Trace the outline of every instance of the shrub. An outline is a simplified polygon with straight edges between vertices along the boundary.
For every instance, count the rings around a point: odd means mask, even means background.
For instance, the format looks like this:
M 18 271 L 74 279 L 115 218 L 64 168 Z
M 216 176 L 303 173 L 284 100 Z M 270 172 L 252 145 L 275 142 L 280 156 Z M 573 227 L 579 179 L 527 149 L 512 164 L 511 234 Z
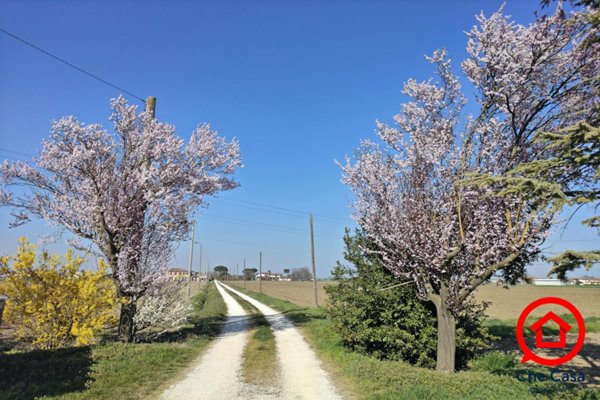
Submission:
M 358 229 L 353 237 L 348 230 L 345 237 L 345 258 L 352 266 L 347 266 L 339 262 L 331 273 L 336 284 L 325 287 L 329 297 L 328 313 L 342 337 L 344 344 L 355 351 L 382 359 L 402 360 L 418 366 L 435 367 L 437 343 L 437 322 L 434 304 L 419 300 L 411 283 L 393 287 L 401 282 L 382 266 L 380 258 L 376 254 L 366 253 L 362 250 L 371 245 Z M 457 316 L 457 366 L 464 367 L 466 363 L 477 351 L 486 347 L 486 342 L 492 338 L 483 325 L 483 317 L 484 305 L 469 304 L 461 314 Z
M 167 328 L 174 328 L 183 324 L 187 321 L 187 316 L 190 308 L 186 303 L 182 294 L 183 282 L 171 282 L 171 283 L 154 292 L 148 293 L 141 299 L 139 307 L 134 318 L 135 328 L 135 332 L 152 326 Z
M 17 255 L 13 257 L 7 256 L 0 258 L 0 274 L 5 278 L 0 284 L 0 292 L 8 296 L 4 316 L 6 322 L 15 325 L 17 337 L 21 340 L 30 342 L 38 348 L 47 349 L 63 347 L 74 344 L 79 345 L 89 344 L 100 330 L 116 320 L 114 311 L 117 300 L 115 285 L 107 274 L 107 265 L 100 259 L 96 271 L 80 269 L 85 260 L 74 256 L 72 251 L 68 250 L 64 257 L 49 254 L 44 250 L 38 258 L 34 246 L 24 238 L 20 238 Z M 39 265 L 33 267 L 37 260 Z M 8 267 L 12 260 L 12 268 Z

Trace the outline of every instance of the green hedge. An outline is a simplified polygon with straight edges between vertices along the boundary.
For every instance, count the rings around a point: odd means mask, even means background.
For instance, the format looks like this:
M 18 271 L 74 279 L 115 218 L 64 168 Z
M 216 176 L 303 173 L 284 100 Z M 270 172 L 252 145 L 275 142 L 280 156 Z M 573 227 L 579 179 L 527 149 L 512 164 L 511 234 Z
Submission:
M 383 267 L 378 255 L 366 254 L 364 250 L 369 244 L 363 235 L 358 230 L 353 237 L 347 232 L 345 238 L 345 258 L 351 265 L 345 265 L 339 262 L 331 273 L 335 284 L 326 287 L 329 298 L 328 313 L 336 329 L 341 335 L 345 345 L 355 351 L 382 359 L 402 360 L 418 366 L 431 368 L 435 366 L 437 342 L 437 324 L 435 308 L 432 303 L 419 300 L 412 283 L 387 290 L 381 289 L 400 283 Z M 462 368 L 476 352 L 487 347 L 487 344 L 492 338 L 483 324 L 483 306 L 469 305 L 466 311 L 457 316 L 457 366 Z

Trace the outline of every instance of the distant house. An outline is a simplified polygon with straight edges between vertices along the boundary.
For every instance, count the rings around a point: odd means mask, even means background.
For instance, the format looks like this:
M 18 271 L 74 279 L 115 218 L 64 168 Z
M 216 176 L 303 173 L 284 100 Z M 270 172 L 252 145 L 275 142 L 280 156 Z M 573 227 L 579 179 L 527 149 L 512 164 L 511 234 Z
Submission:
M 534 278 L 533 280 L 533 284 L 539 286 L 563 286 L 567 284 L 559 279 L 549 278 Z
M 167 272 L 167 276 L 169 281 L 183 280 L 187 280 L 189 275 L 189 270 L 181 268 L 170 268 Z M 195 281 L 204 279 L 204 276 L 200 277 L 198 272 L 192 271 L 191 278 L 192 281 Z
M 576 281 L 576 284 L 585 285 L 600 285 L 600 279 L 594 278 L 575 278 L 574 281 Z
M 256 274 L 256 280 L 271 281 L 278 281 L 282 280 L 282 274 L 277 273 L 273 273 L 270 271 L 266 271 L 268 272 L 264 272 Z
M 256 273 L 255 275 L 255 279 L 258 280 L 267 280 L 267 278 L 269 275 L 269 274 L 265 272 L 266 273 Z

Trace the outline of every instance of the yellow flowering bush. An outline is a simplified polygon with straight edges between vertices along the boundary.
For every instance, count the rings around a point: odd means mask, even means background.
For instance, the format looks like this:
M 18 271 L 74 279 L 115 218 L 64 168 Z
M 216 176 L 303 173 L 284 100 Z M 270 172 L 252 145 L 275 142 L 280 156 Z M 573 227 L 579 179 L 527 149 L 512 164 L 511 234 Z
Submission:
M 74 255 L 72 250 L 68 250 L 64 256 L 52 255 L 45 251 L 38 255 L 34 245 L 29 243 L 26 238 L 20 238 L 18 253 L 14 256 L 0 257 L 0 275 L 4 278 L 0 283 L 0 292 L 8 297 L 4 312 L 4 322 L 14 325 L 19 339 L 30 342 L 36 347 L 45 349 L 76 345 L 85 345 L 91 343 L 99 331 L 108 325 L 116 323 L 115 306 L 117 302 L 115 285 L 107 273 L 108 268 L 105 262 L 100 260 L 95 271 L 80 269 L 85 259 Z

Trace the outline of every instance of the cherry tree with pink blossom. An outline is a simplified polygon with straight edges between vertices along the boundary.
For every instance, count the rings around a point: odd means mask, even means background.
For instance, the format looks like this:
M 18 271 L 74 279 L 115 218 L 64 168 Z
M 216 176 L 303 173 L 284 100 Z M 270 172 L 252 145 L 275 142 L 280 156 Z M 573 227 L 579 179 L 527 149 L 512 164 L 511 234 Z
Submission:
M 235 139 L 228 141 L 219 135 L 208 125 L 199 125 L 192 133 L 187 143 L 176 135 L 175 126 L 155 120 L 148 112 L 138 112 L 137 107 L 129 104 L 123 97 L 111 100 L 113 130 L 109 131 L 98 124 L 84 124 L 72 116 L 62 118 L 52 124 L 50 137 L 43 142 L 43 149 L 32 165 L 22 162 L 4 162 L 0 167 L 0 205 L 12 208 L 15 219 L 13 226 L 25 223 L 32 217 L 41 218 L 67 230 L 96 247 L 109 263 L 118 289 L 118 295 L 127 299 L 121 310 L 119 334 L 132 342 L 134 335 L 134 320 L 137 300 L 149 291 L 155 293 L 165 281 L 164 269 L 172 253 L 172 246 L 175 241 L 184 239 L 189 232 L 192 212 L 198 207 L 206 205 L 206 197 L 238 186 L 232 175 L 241 164 L 239 144 Z
M 381 142 L 363 141 L 354 158 L 347 158 L 343 167 L 343 182 L 349 185 L 355 194 L 354 217 L 375 245 L 387 268 L 398 278 L 414 284 L 421 299 L 432 302 L 436 305 L 438 325 L 437 370 L 448 372 L 455 370 L 456 313 L 463 311 L 475 289 L 495 274 L 501 275 L 509 285 L 526 275 L 525 267 L 540 255 L 540 246 L 557 216 L 554 210 L 517 193 L 501 197 L 485 186 L 467 184 L 469 174 L 499 174 L 533 159 L 540 149 L 533 141 L 534 134 L 541 130 L 555 131 L 577 121 L 591 119 L 590 113 L 598 111 L 598 98 L 591 86 L 599 68 L 599 45 L 579 46 L 588 36 L 597 34 L 582 16 L 586 11 L 567 15 L 560 6 L 553 15 L 540 17 L 528 27 L 515 23 L 500 10 L 489 17 L 479 15 L 475 26 L 468 32 L 467 58 L 462 64 L 462 71 L 476 90 L 476 113 L 465 112 L 466 97 L 445 50 L 437 50 L 428 60 L 437 70 L 437 79 L 421 82 L 411 79 L 405 83 L 403 93 L 411 99 L 403 104 L 392 126 L 377 121 L 376 133 Z

